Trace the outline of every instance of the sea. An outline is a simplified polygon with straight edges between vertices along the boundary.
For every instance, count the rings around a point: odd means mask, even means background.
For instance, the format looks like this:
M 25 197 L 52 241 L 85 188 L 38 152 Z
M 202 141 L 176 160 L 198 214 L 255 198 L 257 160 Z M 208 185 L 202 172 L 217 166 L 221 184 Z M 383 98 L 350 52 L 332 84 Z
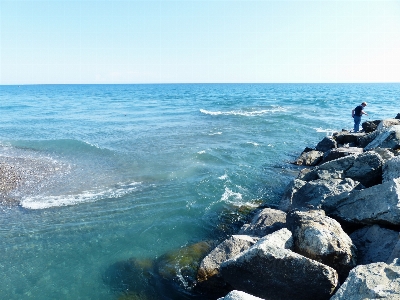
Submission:
M 244 207 L 253 209 L 260 205 L 273 206 L 277 204 L 287 185 L 297 174 L 299 168 L 290 163 L 307 147 L 313 147 L 323 138 L 343 129 L 352 130 L 351 110 L 365 100 L 368 104 L 363 121 L 393 118 L 399 113 L 400 84 L 383 84 L 149 84 L 93 85 L 24 85 L 0 86 L 0 163 L 1 179 L 8 188 L 2 191 L 0 210 L 0 299 L 92 299 L 103 300 L 122 299 L 124 293 L 110 285 L 104 278 L 111 266 L 133 258 L 155 260 L 166 253 L 206 240 L 217 240 L 231 234 L 228 223 L 241 219 L 228 216 Z M 177 299 L 162 291 L 156 291 L 159 299 Z M 128 299 L 147 299 L 142 295 Z

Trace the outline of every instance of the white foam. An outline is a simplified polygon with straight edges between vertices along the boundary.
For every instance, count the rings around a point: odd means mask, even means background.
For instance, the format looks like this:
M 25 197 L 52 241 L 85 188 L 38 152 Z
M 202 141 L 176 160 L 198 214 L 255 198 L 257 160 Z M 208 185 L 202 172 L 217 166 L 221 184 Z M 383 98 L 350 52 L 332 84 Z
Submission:
M 317 132 L 326 133 L 327 136 L 332 136 L 334 132 L 337 132 L 337 130 L 331 129 L 316 128 L 312 128 Z
M 247 142 L 245 143 L 250 144 L 254 146 L 259 146 L 259 144 L 255 142 Z
M 231 115 L 248 116 L 252 117 L 253 116 L 258 116 L 270 113 L 286 111 L 286 109 L 278 106 L 270 109 L 254 110 L 247 111 L 243 110 L 234 110 L 225 112 L 221 111 L 209 111 L 204 109 L 200 109 L 201 113 L 215 116 L 222 115 Z
M 43 196 L 32 196 L 22 199 L 20 203 L 22 207 L 30 209 L 44 209 L 52 207 L 57 207 L 73 205 L 86 202 L 92 202 L 97 201 L 102 199 L 113 198 L 119 198 L 136 190 L 140 182 L 134 182 L 127 184 L 118 184 L 116 187 L 98 191 L 93 190 L 89 191 L 85 191 L 81 193 L 72 195 Z
M 199 154 L 205 154 L 207 152 L 204 150 L 197 152 Z
M 228 176 L 225 172 L 225 174 L 219 177 L 218 178 L 218 179 L 223 180 L 229 179 L 228 178 Z

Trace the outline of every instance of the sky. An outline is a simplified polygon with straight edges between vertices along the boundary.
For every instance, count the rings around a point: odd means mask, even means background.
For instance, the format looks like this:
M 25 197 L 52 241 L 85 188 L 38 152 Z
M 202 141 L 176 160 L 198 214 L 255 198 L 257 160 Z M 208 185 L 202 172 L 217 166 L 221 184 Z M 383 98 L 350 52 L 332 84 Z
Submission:
M 0 0 L 0 84 L 69 84 L 138 83 L 275 83 L 400 82 L 400 1 L 376 0 L 372 1 L 286 0 L 161 0 L 80 0 Z

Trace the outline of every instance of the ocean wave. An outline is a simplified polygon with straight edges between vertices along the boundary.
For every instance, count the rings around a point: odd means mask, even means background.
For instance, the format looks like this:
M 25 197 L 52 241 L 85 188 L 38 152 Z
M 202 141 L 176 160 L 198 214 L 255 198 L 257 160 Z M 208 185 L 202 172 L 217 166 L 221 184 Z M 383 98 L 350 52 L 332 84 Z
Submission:
M 235 116 L 245 116 L 250 117 L 263 115 L 271 113 L 280 112 L 286 111 L 286 109 L 282 107 L 279 106 L 268 109 L 254 110 L 239 110 L 225 111 L 227 112 L 221 111 L 209 111 L 204 109 L 200 109 L 200 112 L 204 114 L 215 116 L 223 115 L 228 116 L 232 115 Z
M 21 206 L 28 209 L 44 209 L 53 207 L 57 207 L 74 205 L 87 202 L 92 202 L 104 199 L 111 198 L 119 198 L 132 192 L 136 190 L 141 183 L 139 182 L 133 182 L 126 184 L 118 184 L 114 187 L 103 190 L 89 190 L 78 194 L 72 195 L 43 196 L 40 195 L 27 197 L 21 200 L 20 203 Z
M 313 128 L 316 132 L 325 133 L 326 133 L 327 136 L 332 136 L 334 132 L 338 132 L 337 131 L 336 129 L 324 129 L 320 127 L 318 128 Z

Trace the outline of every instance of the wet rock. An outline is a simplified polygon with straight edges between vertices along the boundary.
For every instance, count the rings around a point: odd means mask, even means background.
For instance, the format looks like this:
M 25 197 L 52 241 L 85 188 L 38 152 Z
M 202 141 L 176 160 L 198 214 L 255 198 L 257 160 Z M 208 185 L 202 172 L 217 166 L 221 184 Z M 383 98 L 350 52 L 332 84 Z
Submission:
M 144 259 L 134 258 L 129 259 L 129 260 L 117 262 L 108 267 L 103 276 L 103 281 L 110 286 L 111 290 L 118 293 L 125 293 L 126 295 L 130 294 L 131 296 L 136 295 L 155 295 L 155 291 L 150 289 L 152 278 L 152 273 L 154 265 L 154 261 L 150 259 L 142 258 Z
M 395 118 L 396 119 L 400 119 L 400 113 L 398 113 Z
M 217 299 L 220 300 L 263 300 L 262 298 L 256 297 L 241 291 L 234 290 L 224 297 Z
M 211 250 L 215 246 L 213 242 L 204 241 L 183 247 L 179 249 L 168 252 L 157 259 L 155 269 L 157 275 L 161 280 L 165 290 L 173 291 L 179 294 L 186 294 L 190 295 L 196 285 L 197 273 L 200 264 L 203 259 Z
M 218 245 L 203 259 L 199 267 L 197 275 L 197 279 L 199 287 L 203 292 L 207 292 L 207 294 L 213 294 L 217 296 L 225 295 L 225 294 L 232 289 L 222 279 L 219 273 L 221 263 L 229 259 L 234 257 L 254 245 L 259 238 L 252 237 L 245 235 L 233 235 Z
M 267 236 L 259 241 L 253 246 L 238 256 L 221 264 L 221 273 L 224 279 L 236 289 L 266 299 L 328 299 L 335 289 L 338 281 L 336 270 L 289 250 L 292 246 L 291 232 L 284 228 Z
M 361 190 L 354 190 L 350 192 L 346 192 L 338 195 L 325 198 L 322 208 L 326 211 L 327 215 L 334 217 L 346 222 L 362 224 L 383 224 L 400 225 L 400 178 L 397 178 L 372 187 Z
M 394 257 L 398 257 L 398 247 L 400 246 L 399 239 L 399 232 L 381 227 L 377 225 L 368 226 L 353 232 L 350 236 L 357 248 L 358 264 L 368 264 L 378 262 L 385 262 L 389 263 L 392 262 Z
M 307 212 L 297 211 L 293 211 L 287 215 L 287 224 L 293 235 L 294 247 L 294 251 L 304 256 L 322 263 L 333 268 L 338 272 L 340 277 L 344 280 L 352 268 L 356 266 L 356 249 L 351 239 L 343 230 L 340 224 L 332 218 L 326 216 L 323 210 L 313 210 Z
M 260 209 L 253 218 L 250 224 L 244 224 L 240 230 L 239 234 L 253 235 L 254 236 L 262 237 L 273 232 L 278 230 L 284 228 L 286 223 L 286 213 L 280 210 L 268 208 Z
M 353 269 L 344 283 L 330 300 L 346 300 L 383 299 L 392 299 L 390 300 L 400 299 L 400 265 L 397 259 L 391 264 L 387 264 L 382 262 L 365 265 L 360 265 Z

